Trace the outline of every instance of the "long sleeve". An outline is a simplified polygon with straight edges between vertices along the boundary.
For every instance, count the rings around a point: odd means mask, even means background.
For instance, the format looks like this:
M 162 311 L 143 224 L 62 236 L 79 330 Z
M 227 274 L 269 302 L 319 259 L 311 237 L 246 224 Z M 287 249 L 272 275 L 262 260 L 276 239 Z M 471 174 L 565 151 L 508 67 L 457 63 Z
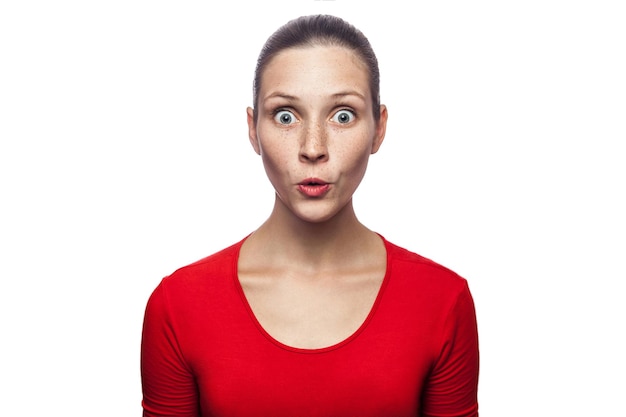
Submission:
M 474 304 L 469 290 L 466 285 L 459 295 L 454 306 L 446 320 L 444 328 L 440 354 L 429 376 L 422 399 L 423 403 L 422 417 L 478 417 L 477 393 L 479 362 L 478 340 L 476 318 Z
M 197 385 L 193 375 L 185 361 L 176 337 L 176 328 L 173 317 L 169 314 L 167 296 L 164 281 L 155 290 L 148 301 L 144 321 L 141 348 L 141 369 L 144 417 L 200 417 Z

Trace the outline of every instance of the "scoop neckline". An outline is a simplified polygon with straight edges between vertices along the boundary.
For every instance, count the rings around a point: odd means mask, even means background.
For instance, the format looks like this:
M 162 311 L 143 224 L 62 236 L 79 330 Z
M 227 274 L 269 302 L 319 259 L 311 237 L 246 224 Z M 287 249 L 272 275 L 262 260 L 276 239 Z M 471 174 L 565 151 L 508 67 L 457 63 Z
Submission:
M 309 354 L 318 354 L 333 351 L 341 348 L 358 338 L 366 329 L 373 318 L 378 308 L 388 283 L 390 275 L 391 264 L 390 259 L 390 246 L 388 241 L 380 234 L 376 233 L 381 239 L 385 249 L 386 255 L 386 262 L 385 273 L 374 301 L 366 317 L 359 327 L 351 334 L 344 339 L 334 344 L 328 346 L 317 348 L 303 348 L 288 345 L 280 341 L 273 336 L 265 329 L 256 316 L 246 296 L 239 278 L 238 264 L 241 247 L 250 235 L 241 240 L 237 246 L 233 257 L 232 270 L 232 275 L 236 289 L 240 296 L 243 305 L 247 313 L 257 330 L 272 344 L 284 350 L 296 353 Z

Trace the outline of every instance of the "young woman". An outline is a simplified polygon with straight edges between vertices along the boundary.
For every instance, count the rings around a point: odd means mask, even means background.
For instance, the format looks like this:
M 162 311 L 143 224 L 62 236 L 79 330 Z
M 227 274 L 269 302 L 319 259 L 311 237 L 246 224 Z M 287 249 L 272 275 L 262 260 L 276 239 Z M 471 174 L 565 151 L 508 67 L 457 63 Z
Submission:
M 270 37 L 260 53 L 254 81 L 254 107 L 247 110 L 250 143 L 261 158 L 276 195 L 274 207 L 267 221 L 245 239 L 222 251 L 183 268 L 163 280 L 151 296 L 146 310 L 142 346 L 143 416 L 311 417 L 477 416 L 478 342 L 473 302 L 465 280 L 444 267 L 390 243 L 358 221 L 351 200 L 366 171 L 369 156 L 378 151 L 385 135 L 388 111 L 379 102 L 379 76 L 376 58 L 366 37 L 347 22 L 332 16 L 307 16 L 289 22 Z

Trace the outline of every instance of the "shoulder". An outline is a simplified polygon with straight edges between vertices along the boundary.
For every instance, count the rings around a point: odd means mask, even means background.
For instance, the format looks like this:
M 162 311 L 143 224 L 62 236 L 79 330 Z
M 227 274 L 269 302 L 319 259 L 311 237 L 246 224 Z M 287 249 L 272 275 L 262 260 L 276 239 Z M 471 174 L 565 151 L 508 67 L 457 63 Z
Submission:
M 182 299 L 194 298 L 218 291 L 226 286 L 231 286 L 237 269 L 237 258 L 243 240 L 228 247 L 208 256 L 178 269 L 169 275 L 162 279 L 156 291 L 160 291 L 168 294 L 168 298 L 171 297 Z
M 437 340 L 442 340 L 452 334 L 454 329 L 460 326 L 471 332 L 475 332 L 475 313 L 473 299 L 466 279 L 450 269 L 432 260 L 386 241 L 388 255 L 388 275 L 386 293 L 388 303 L 392 304 L 392 309 L 403 312 L 404 319 L 416 328 L 423 328 L 424 323 L 428 322 L 428 331 Z
M 427 291 L 433 293 L 445 293 L 449 295 L 458 294 L 467 290 L 467 281 L 454 271 L 428 258 L 392 243 L 383 238 L 387 250 L 388 262 L 388 273 L 393 280 L 406 282 L 406 284 L 417 287 L 422 291 Z

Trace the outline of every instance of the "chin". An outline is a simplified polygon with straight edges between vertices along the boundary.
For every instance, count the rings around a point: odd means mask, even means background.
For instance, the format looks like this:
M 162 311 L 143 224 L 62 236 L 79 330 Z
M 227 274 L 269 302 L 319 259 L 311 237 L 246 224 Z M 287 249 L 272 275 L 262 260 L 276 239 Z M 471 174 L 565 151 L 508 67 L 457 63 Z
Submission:
M 305 200 L 294 200 L 284 199 L 277 193 L 277 198 L 276 203 L 279 208 L 275 213 L 280 217 L 286 219 L 290 217 L 295 220 L 311 224 L 323 224 L 341 218 L 349 209 L 351 200 L 345 201 L 341 201 L 334 198 L 311 199 Z
M 308 223 L 312 224 L 316 224 L 320 225 L 325 224 L 334 219 L 334 216 L 328 216 L 324 217 L 300 217 L 300 219 Z
M 293 213 L 297 219 L 307 223 L 315 224 L 319 224 L 324 223 L 334 218 L 336 213 L 329 213 L 325 212 L 325 213 L 306 211 L 307 212 L 298 211 L 293 212 Z
M 308 223 L 315 224 L 323 224 L 338 218 L 342 212 L 344 208 L 330 207 L 323 207 L 323 204 L 322 207 L 318 206 L 316 207 L 310 207 L 298 208 L 297 206 L 293 212 L 296 217 L 301 220 Z

